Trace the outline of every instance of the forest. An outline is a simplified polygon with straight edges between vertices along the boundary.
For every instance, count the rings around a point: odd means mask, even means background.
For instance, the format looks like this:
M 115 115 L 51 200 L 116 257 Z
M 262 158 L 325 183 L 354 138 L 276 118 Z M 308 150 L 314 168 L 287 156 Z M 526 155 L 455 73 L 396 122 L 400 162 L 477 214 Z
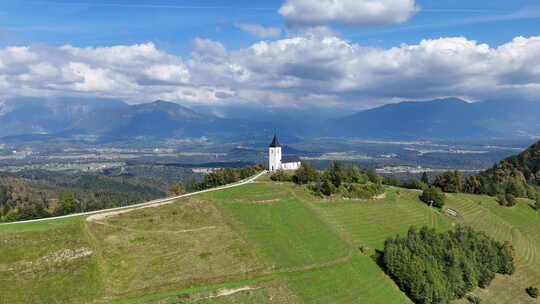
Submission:
M 495 277 L 495 274 L 511 275 L 515 272 L 514 257 L 514 248 L 509 242 L 501 243 L 494 240 L 482 232 L 478 232 L 469 227 L 459 226 L 453 230 L 438 234 L 434 229 L 424 227 L 419 230 L 413 226 L 409 230 L 407 236 L 387 239 L 385 243 L 382 264 L 387 273 L 394 279 L 397 284 L 415 303 L 428 304 L 447 303 L 452 300 L 464 297 L 477 286 L 483 288 L 487 287 Z

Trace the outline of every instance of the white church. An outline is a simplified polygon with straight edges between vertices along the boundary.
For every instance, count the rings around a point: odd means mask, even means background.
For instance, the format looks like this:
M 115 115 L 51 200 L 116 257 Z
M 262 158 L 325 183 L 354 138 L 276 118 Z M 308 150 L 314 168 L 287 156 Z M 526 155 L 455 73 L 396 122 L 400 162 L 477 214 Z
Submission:
M 281 146 L 278 141 L 277 136 L 274 136 L 273 140 L 269 147 L 269 171 L 286 170 L 295 170 L 299 169 L 301 165 L 301 161 L 299 157 L 295 156 L 290 156 L 286 155 L 282 156 L 282 151 Z

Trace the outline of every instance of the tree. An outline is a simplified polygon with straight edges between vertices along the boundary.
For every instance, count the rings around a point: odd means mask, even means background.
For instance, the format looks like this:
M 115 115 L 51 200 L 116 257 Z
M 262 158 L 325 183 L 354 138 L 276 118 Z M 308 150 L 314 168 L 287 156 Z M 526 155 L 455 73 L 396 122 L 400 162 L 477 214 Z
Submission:
M 344 181 L 346 180 L 345 173 L 343 172 L 342 165 L 341 163 L 337 161 L 333 161 L 328 171 L 327 170 L 329 180 L 331 181 L 334 186 L 334 187 L 339 188 Z
M 508 193 L 504 196 L 506 197 L 507 206 L 510 207 L 515 206 L 517 204 L 517 200 L 515 196 L 512 194 Z
M 445 192 L 454 193 L 458 193 L 462 191 L 464 187 L 464 181 L 462 176 L 459 171 L 447 171 L 437 176 L 433 184 L 441 189 Z
M 177 182 L 171 185 L 169 192 L 170 195 L 172 196 L 176 196 L 184 194 L 186 192 L 183 183 L 180 181 Z
M 77 201 L 75 200 L 74 193 L 70 191 L 64 191 L 59 194 L 58 203 L 59 204 L 57 210 L 55 210 L 56 215 L 57 214 L 64 215 L 73 213 L 77 211 Z
M 345 171 L 346 177 L 348 182 L 353 183 L 358 183 L 365 184 L 367 181 L 367 177 L 361 173 L 357 166 L 348 166 Z
M 365 170 L 365 172 L 370 182 L 375 183 L 380 183 L 381 181 L 381 180 L 380 176 L 376 173 L 376 171 L 371 168 L 369 168 Z
M 292 179 L 294 183 L 302 185 L 307 184 L 311 182 L 315 182 L 319 180 L 319 172 L 314 168 L 312 164 L 303 161 L 300 167 L 296 172 Z
M 427 174 L 427 172 L 423 172 L 421 179 L 421 182 L 425 184 L 429 184 L 429 178 Z
M 431 206 L 433 206 L 441 208 L 444 206 L 446 197 L 444 193 L 442 192 L 440 188 L 434 186 L 430 186 L 424 190 L 420 198 L 422 201 Z
M 323 195 L 328 196 L 332 195 L 332 193 L 334 193 L 336 188 L 335 187 L 333 183 L 326 179 L 321 183 L 320 190 Z

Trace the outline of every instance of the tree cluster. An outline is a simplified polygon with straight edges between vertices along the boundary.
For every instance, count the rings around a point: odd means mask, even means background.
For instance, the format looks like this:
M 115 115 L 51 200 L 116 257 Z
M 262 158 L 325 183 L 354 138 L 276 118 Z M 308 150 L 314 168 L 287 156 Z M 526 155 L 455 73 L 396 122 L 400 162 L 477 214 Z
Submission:
M 341 162 L 333 161 L 327 170 L 319 171 L 314 168 L 310 163 L 303 162 L 298 170 L 292 174 L 279 170 L 270 177 L 273 181 L 291 181 L 299 185 L 308 185 L 314 194 L 321 196 L 330 196 L 334 194 L 338 194 L 347 198 L 351 198 L 370 199 L 377 195 L 384 193 L 383 179 L 379 176 L 371 169 L 361 170 L 357 167 L 352 165 L 344 166 Z
M 394 237 L 386 240 L 382 262 L 388 274 L 395 280 L 397 284 L 415 303 L 426 304 L 447 303 L 455 299 L 461 298 L 477 286 L 484 288 L 488 286 L 497 274 L 513 274 L 515 270 L 514 259 L 514 248 L 509 242 L 501 243 L 489 237 L 485 233 L 476 231 L 469 227 L 459 226 L 453 230 L 444 233 L 438 234 L 432 229 L 425 227 L 419 230 L 414 227 L 410 228 L 406 237 Z
M 442 208 L 444 206 L 446 198 L 445 194 L 444 194 L 440 188 L 433 186 L 429 186 L 424 190 L 420 197 L 420 200 L 427 204 L 431 206 L 434 206 L 438 208 Z
M 194 182 L 188 186 L 188 191 L 199 191 L 216 187 L 229 184 L 234 183 L 255 175 L 260 172 L 264 170 L 264 167 L 259 164 L 257 165 L 244 167 L 242 168 L 229 168 L 219 169 L 215 171 L 204 176 L 202 180 Z

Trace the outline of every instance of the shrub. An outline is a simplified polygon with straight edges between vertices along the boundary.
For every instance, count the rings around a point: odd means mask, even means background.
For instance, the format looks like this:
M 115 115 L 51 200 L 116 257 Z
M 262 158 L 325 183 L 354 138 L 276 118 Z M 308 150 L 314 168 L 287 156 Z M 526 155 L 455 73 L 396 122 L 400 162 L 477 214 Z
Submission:
M 514 195 L 507 193 L 505 194 L 501 194 L 497 195 L 497 201 L 499 205 L 507 207 L 511 207 L 516 205 L 517 204 L 517 200 Z
M 526 288 L 526 291 L 529 296 L 533 298 L 537 298 L 539 296 L 539 292 L 538 288 L 530 286 L 531 287 Z
M 407 180 L 404 184 L 403 182 L 403 187 L 410 189 L 413 189 L 422 190 L 428 187 L 429 186 L 425 183 L 421 182 L 414 178 Z
M 359 184 L 351 184 L 347 185 L 349 197 L 351 198 L 370 199 L 384 192 L 384 188 L 382 185 L 376 184 L 367 184 L 363 185 Z
M 319 180 L 320 176 L 319 172 L 309 163 L 303 162 L 302 163 L 300 167 L 292 178 L 292 181 L 297 184 L 304 185 L 302 184 L 307 184 L 311 182 L 315 182 Z
M 278 181 L 285 182 L 292 181 L 292 176 L 288 174 L 284 171 L 283 170 L 279 170 L 277 171 L 271 175 L 270 179 L 273 181 Z
M 432 205 L 436 207 L 442 208 L 444 206 L 446 198 L 445 194 L 444 194 L 440 188 L 434 186 L 430 186 L 425 189 L 420 197 L 420 200 L 427 204 L 431 206 Z
M 466 297 L 469 302 L 469 303 L 474 304 L 480 304 L 482 302 L 480 298 L 474 295 L 467 295 L 467 297 Z

